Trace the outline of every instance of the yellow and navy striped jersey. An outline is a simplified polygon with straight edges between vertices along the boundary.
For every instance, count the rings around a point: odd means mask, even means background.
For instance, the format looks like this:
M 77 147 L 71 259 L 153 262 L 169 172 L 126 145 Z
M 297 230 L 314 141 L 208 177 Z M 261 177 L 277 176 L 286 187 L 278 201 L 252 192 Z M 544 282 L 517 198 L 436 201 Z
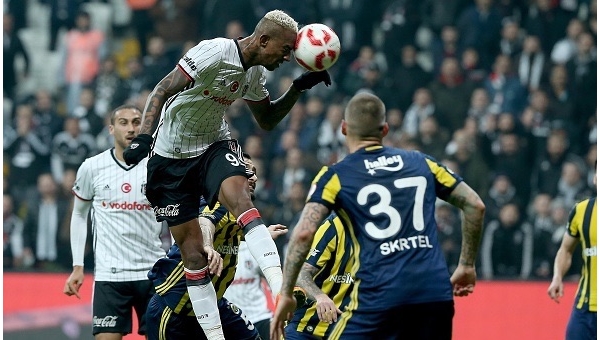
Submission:
M 238 252 L 242 231 L 233 215 L 217 202 L 212 210 L 207 206 L 203 208 L 201 216 L 210 220 L 215 226 L 215 230 L 213 247 L 221 256 L 223 260 L 223 269 L 220 276 L 212 276 L 212 282 L 218 299 L 222 298 L 227 288 L 234 279 Z M 174 313 L 184 315 L 194 315 L 187 290 L 182 259 L 179 247 L 175 243 L 170 249 L 166 257 L 157 261 L 147 276 L 153 281 L 156 293 L 162 297 Z
M 582 256 L 583 260 L 582 273 L 579 283 L 575 301 L 576 308 L 596 312 L 597 310 L 597 207 L 596 196 L 576 204 L 570 213 L 567 228 L 568 234 L 580 240 L 582 248 Z
M 318 229 L 306 262 L 319 270 L 314 278 L 315 284 L 326 294 L 330 297 L 338 308 L 343 310 L 349 301 L 348 293 L 352 288 L 354 280 L 351 274 L 351 269 L 353 265 L 353 246 L 342 222 L 337 216 L 331 215 Z M 296 331 L 310 334 L 319 337 L 327 337 L 334 326 L 324 322 L 320 322 L 317 314 L 315 301 L 310 301 L 304 306 L 296 310 L 291 323 L 297 324 Z
M 436 222 L 434 216 L 435 202 L 438 197 L 445 200 L 462 179 L 432 158 L 420 152 L 380 146 L 373 146 L 361 149 L 347 156 L 339 163 L 323 168 L 314 179 L 307 201 L 323 204 L 333 210 L 347 227 L 354 248 L 354 265 L 351 272 L 355 279 L 348 310 L 384 310 L 398 305 L 453 300 L 449 273 L 444 256 L 438 242 Z

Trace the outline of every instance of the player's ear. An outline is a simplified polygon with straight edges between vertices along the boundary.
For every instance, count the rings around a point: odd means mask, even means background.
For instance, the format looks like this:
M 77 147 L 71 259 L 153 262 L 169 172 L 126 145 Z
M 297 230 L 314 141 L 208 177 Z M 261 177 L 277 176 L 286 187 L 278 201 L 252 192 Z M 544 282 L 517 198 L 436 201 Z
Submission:
M 266 47 L 270 39 L 271 39 L 269 35 L 263 34 L 264 35 L 260 35 L 259 40 L 260 46 L 264 48 L 265 47 Z
M 389 124 L 386 122 L 385 122 L 381 129 L 382 133 L 382 137 L 384 137 L 388 134 L 389 130 Z
M 347 134 L 347 122 L 343 119 L 341 123 L 341 128 L 342 134 L 346 136 Z

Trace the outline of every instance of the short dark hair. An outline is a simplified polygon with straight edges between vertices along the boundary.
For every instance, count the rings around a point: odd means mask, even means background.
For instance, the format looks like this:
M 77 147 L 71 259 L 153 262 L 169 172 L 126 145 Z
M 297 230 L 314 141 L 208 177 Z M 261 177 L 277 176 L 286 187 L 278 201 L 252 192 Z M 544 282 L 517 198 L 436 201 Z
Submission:
M 124 109 L 130 109 L 139 111 L 141 114 L 142 112 L 137 106 L 130 104 L 126 104 L 118 107 L 113 110 L 110 115 L 110 121 L 111 125 L 114 125 L 115 121 L 115 117 L 117 112 Z

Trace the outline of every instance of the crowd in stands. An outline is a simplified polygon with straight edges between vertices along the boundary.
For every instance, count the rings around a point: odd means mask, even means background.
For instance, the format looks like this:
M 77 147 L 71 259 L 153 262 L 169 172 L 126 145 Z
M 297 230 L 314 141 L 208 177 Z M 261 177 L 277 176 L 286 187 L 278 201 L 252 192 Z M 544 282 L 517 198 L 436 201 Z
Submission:
M 596 0 L 346 0 L 342 1 L 196 0 L 126 0 L 104 1 L 21 0 L 4 2 L 4 226 L 4 270 L 70 271 L 69 227 L 71 191 L 77 169 L 84 160 L 111 146 L 106 117 L 112 108 L 128 102 L 143 108 L 150 89 L 175 66 L 182 54 L 201 39 L 246 36 L 265 12 L 278 8 L 290 13 L 301 25 L 320 21 L 332 27 L 340 37 L 343 52 L 331 71 L 333 87 L 318 86 L 308 92 L 273 132 L 261 131 L 243 102 L 235 102 L 226 114 L 233 132 L 260 172 L 256 203 L 265 221 L 293 227 L 303 206 L 311 180 L 323 165 L 331 164 L 345 157 L 344 137 L 339 130 L 346 101 L 358 91 L 373 91 L 385 101 L 390 129 L 386 144 L 428 153 L 460 175 L 484 198 L 487 209 L 478 270 L 482 279 L 551 279 L 553 262 L 572 205 L 596 193 L 592 181 L 597 153 L 597 61 Z M 451 269 L 457 264 L 460 247 L 460 217 L 455 209 L 440 200 L 436 213 L 441 243 Z M 293 61 L 270 73 L 267 82 L 272 97 L 277 97 L 303 69 Z M 26 43 L 23 33 L 32 28 L 31 9 L 48 14 L 47 26 L 35 28 L 48 38 L 41 44 Z M 20 85 L 33 75 L 34 58 L 53 71 L 56 87 L 43 82 L 27 87 Z M 57 66 L 46 64 L 41 56 L 61 58 Z M 577 255 L 569 273 L 575 279 L 579 270 Z M 283 255 L 287 240 L 281 236 L 277 241 Z

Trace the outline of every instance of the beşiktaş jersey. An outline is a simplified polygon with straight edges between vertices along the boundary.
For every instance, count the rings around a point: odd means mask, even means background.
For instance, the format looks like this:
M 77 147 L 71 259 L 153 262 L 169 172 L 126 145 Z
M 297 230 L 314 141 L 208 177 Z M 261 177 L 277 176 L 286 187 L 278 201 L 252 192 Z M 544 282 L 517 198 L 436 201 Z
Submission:
M 332 213 L 317 230 L 309 253 L 305 262 L 319 270 L 313 279 L 317 287 L 331 298 L 337 308 L 343 311 L 351 299 L 348 292 L 352 290 L 354 279 L 351 274 L 354 263 L 354 254 L 352 241 L 341 219 Z M 335 325 L 320 321 L 317 312 L 316 302 L 309 300 L 305 306 L 296 309 L 290 323 L 297 324 L 295 331 L 306 333 L 318 338 L 328 338 Z
M 361 149 L 345 157 L 342 161 L 329 167 L 324 166 L 314 179 L 307 201 L 323 204 L 336 212 L 348 230 L 354 249 L 354 264 L 351 274 L 355 279 L 348 310 L 383 310 L 400 305 L 452 300 L 453 296 L 448 267 L 437 239 L 437 226 L 434 216 L 436 196 L 445 200 L 462 179 L 432 158 L 419 152 L 379 146 L 374 146 Z
M 269 94 L 264 85 L 266 69 L 262 66 L 245 67 L 242 57 L 242 53 L 236 40 L 220 38 L 205 40 L 189 50 L 178 63 L 177 67 L 191 82 L 187 88 L 171 98 L 165 103 L 156 134 L 153 151 L 162 157 L 179 159 L 199 156 L 214 142 L 231 138 L 229 126 L 224 117 L 225 111 L 235 100 L 241 98 L 252 101 L 258 101 L 268 98 Z
M 267 305 L 267 298 L 261 286 L 261 270 L 258 263 L 251 254 L 246 242 L 241 242 L 238 252 L 238 265 L 236 270 L 234 279 L 226 291 L 224 297 L 242 309 L 250 321 L 254 324 L 260 321 L 272 318 L 272 314 Z
M 80 199 L 92 202 L 91 216 L 95 265 L 94 272 L 94 281 L 109 281 L 114 282 L 146 280 L 148 271 L 158 259 L 165 256 L 165 252 L 161 247 L 160 235 L 162 227 L 161 223 L 156 222 L 153 211 L 145 196 L 147 158 L 136 165 L 129 167 L 116 159 L 113 148 L 87 159 L 78 170 L 73 192 Z
M 213 246 L 223 260 L 223 268 L 220 276 L 213 275 L 211 279 L 218 299 L 224 296 L 226 290 L 234 279 L 235 275 L 242 229 L 237 223 L 236 218 L 223 206 L 218 203 L 211 210 L 205 202 L 201 202 L 200 216 L 208 219 L 215 227 Z M 172 244 L 166 258 L 159 259 L 148 273 L 148 277 L 154 284 L 156 294 L 163 298 L 165 302 L 175 314 L 193 316 L 195 315 L 189 299 L 181 253 L 177 244 Z

